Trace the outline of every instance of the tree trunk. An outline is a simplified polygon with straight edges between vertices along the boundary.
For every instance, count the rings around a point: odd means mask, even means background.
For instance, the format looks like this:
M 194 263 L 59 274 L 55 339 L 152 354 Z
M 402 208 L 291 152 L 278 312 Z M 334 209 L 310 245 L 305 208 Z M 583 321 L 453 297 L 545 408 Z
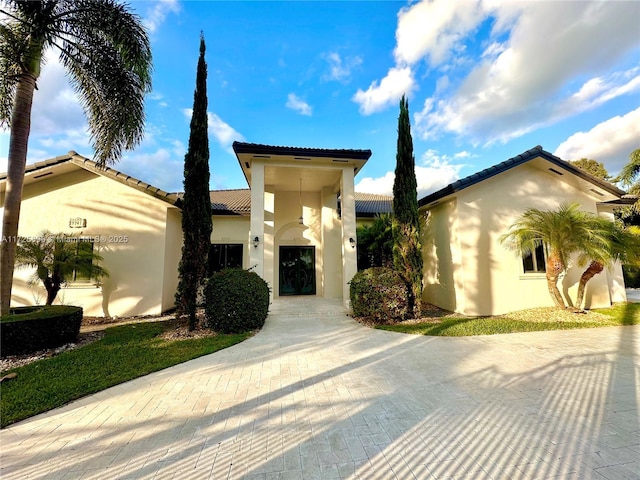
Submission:
M 61 284 L 53 279 L 49 278 L 43 281 L 47 294 L 46 305 L 48 306 L 52 305 L 58 293 L 61 288 Z
M 596 275 L 600 273 L 604 270 L 604 264 L 600 262 L 592 261 L 591 263 L 585 271 L 581 276 L 578 287 L 577 296 L 576 307 L 581 308 L 583 300 L 587 282 Z
M 550 252 L 547 260 L 546 273 L 547 283 L 548 289 L 556 307 L 564 309 L 566 308 L 563 298 L 557 286 L 558 277 L 564 270 L 564 266 L 559 256 L 555 252 Z
M 19 219 L 30 130 L 32 100 L 36 82 L 35 76 L 28 74 L 23 74 L 17 86 L 14 105 L 12 113 L 10 142 L 8 158 L 8 166 L 2 230 L 2 240 L 0 248 L 0 314 L 4 315 L 9 313 L 18 231 Z

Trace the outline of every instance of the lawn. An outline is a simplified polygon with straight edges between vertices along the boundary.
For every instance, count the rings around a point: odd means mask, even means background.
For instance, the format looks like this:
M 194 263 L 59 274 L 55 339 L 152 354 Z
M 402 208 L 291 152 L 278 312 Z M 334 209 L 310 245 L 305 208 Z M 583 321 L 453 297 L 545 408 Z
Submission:
M 123 325 L 107 329 L 103 338 L 80 348 L 62 353 L 56 356 L 3 372 L 2 376 L 12 371 L 18 374 L 16 379 L 0 384 L 0 428 L 18 421 L 63 405 L 74 400 L 118 384 L 228 347 L 246 339 L 251 333 L 224 335 L 173 341 L 163 339 L 161 335 L 170 325 L 169 321 Z
M 462 336 L 485 335 L 552 330 L 563 330 L 581 328 L 589 328 L 611 326 L 640 325 L 640 303 L 615 304 L 612 308 L 594 310 L 585 314 L 562 311 L 552 308 L 537 309 L 499 316 L 487 317 L 465 317 L 449 316 L 415 321 L 415 320 L 385 325 L 378 325 L 374 328 L 402 333 L 433 336 Z

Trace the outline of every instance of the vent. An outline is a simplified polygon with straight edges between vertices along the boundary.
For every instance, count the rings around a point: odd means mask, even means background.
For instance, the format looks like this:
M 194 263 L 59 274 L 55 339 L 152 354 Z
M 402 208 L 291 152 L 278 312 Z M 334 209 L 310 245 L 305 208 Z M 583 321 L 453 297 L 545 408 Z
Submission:
M 601 197 L 605 195 L 599 191 L 592 188 L 591 187 L 590 191 L 597 195 Z
M 550 171 L 558 175 L 562 176 L 563 174 L 563 173 L 552 168 L 549 168 Z
M 348 163 L 348 160 L 342 159 L 334 159 L 331 161 L 338 163 Z
M 312 158 L 306 157 L 294 157 L 294 161 L 295 160 L 310 161 L 311 159 Z
M 38 175 L 37 175 L 32 178 L 36 179 L 48 176 L 53 174 L 53 172 L 48 172 Z
M 245 165 L 247 169 L 251 168 L 249 162 L 245 162 Z
M 272 157 L 269 155 L 253 155 L 253 158 L 262 158 L 269 159 Z

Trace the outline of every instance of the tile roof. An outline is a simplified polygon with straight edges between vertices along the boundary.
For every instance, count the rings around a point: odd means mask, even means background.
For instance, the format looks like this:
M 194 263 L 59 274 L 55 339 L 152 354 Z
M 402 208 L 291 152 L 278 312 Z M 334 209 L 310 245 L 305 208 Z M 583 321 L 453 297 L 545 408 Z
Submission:
M 442 189 L 420 199 L 418 203 L 420 207 L 427 205 L 442 198 L 471 186 L 533 159 L 540 157 L 573 174 L 598 186 L 612 194 L 621 197 L 626 193 L 612 184 L 592 175 L 564 160 L 546 151 L 539 145 L 507 160 L 452 183 Z
M 233 144 L 233 149 L 236 154 L 246 153 L 264 155 L 281 155 L 304 156 L 311 156 L 327 158 L 345 158 L 363 160 L 368 160 L 372 154 L 371 150 L 347 149 L 329 149 L 285 146 L 276 146 L 261 144 L 240 142 L 236 141 Z
M 241 215 L 246 216 L 250 215 L 251 203 L 251 193 L 249 189 L 239 189 L 237 190 L 219 190 L 211 191 L 210 194 L 214 215 Z M 356 215 L 362 217 L 371 217 L 377 214 L 384 213 L 390 213 L 392 210 L 392 197 L 380 195 L 359 193 L 355 192 Z
M 109 167 L 101 167 L 95 162 L 87 158 L 80 155 L 74 151 L 70 151 L 68 154 L 49 159 L 26 166 L 25 170 L 25 174 L 32 173 L 50 167 L 70 162 L 96 174 L 103 176 L 108 177 L 133 188 L 176 206 L 180 206 L 180 202 L 179 195 L 167 192 L 144 182 L 136 178 Z M 0 173 L 0 181 L 7 179 L 7 172 Z

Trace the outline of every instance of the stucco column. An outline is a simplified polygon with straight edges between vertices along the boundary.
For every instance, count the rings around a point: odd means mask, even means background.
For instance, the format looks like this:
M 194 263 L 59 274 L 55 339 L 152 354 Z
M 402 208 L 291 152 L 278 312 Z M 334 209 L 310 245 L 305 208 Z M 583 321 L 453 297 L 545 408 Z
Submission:
M 354 181 L 354 172 L 353 167 L 344 167 L 342 171 L 341 182 L 341 204 L 342 226 L 342 260 L 343 302 L 346 307 L 350 307 L 349 288 L 349 283 L 357 271 L 357 256 L 356 249 L 351 244 L 350 239 L 356 240 L 356 223 L 355 204 Z
M 254 159 L 251 168 L 251 206 L 250 227 L 249 242 L 250 260 L 249 265 L 260 277 L 264 279 L 264 249 L 265 245 L 264 230 L 264 213 L 265 181 L 265 173 L 264 164 Z M 256 236 L 258 239 L 257 247 L 254 246 Z

